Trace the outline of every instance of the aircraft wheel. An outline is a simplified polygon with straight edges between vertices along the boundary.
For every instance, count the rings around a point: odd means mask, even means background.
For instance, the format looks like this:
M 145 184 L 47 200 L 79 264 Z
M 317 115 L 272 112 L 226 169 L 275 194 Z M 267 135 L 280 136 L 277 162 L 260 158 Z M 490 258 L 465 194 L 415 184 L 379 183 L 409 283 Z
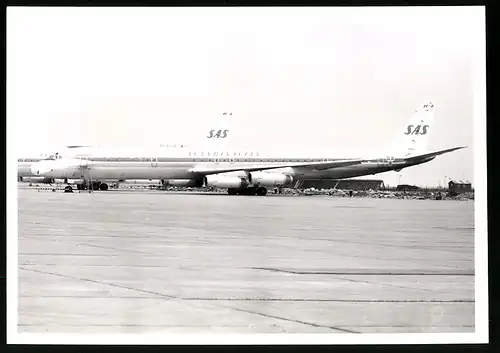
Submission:
M 256 194 L 260 196 L 265 196 L 267 193 L 267 189 L 263 187 L 259 187 L 257 190 Z
M 255 195 L 257 190 L 253 187 L 247 187 L 249 188 L 244 188 L 239 190 L 238 194 L 248 196 Z

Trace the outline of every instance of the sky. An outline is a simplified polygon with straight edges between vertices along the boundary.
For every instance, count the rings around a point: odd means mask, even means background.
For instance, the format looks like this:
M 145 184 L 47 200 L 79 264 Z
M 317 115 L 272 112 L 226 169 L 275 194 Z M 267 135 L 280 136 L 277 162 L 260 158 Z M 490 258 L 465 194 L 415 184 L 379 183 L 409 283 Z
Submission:
M 14 141 L 17 154 L 75 144 L 135 147 L 168 144 L 208 145 L 209 130 L 228 129 L 227 146 L 263 151 L 277 149 L 288 151 L 308 150 L 319 151 L 380 151 L 401 135 L 414 109 L 430 99 L 435 105 L 435 117 L 428 146 L 431 151 L 464 145 L 469 148 L 438 157 L 434 161 L 404 170 L 368 177 L 383 179 L 386 184 L 440 185 L 450 178 L 474 181 L 474 118 L 474 98 L 477 76 L 475 65 L 484 53 L 477 53 L 477 43 L 484 40 L 484 12 L 474 11 L 469 7 L 291 8 L 106 8 L 8 7 L 7 12 L 7 128 Z

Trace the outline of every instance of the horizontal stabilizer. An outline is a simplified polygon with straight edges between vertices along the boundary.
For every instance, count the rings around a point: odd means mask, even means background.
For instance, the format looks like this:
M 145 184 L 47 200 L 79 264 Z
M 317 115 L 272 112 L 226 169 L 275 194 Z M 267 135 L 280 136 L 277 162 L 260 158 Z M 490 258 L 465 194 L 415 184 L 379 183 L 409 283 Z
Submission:
M 250 166 L 246 167 L 240 166 L 231 166 L 225 165 L 218 167 L 197 167 L 190 170 L 191 172 L 206 175 L 239 171 L 244 171 L 249 172 L 266 170 L 284 168 L 290 167 L 295 168 L 301 167 L 302 168 L 309 168 L 318 170 L 323 169 L 328 169 L 359 164 L 364 160 L 360 159 L 355 159 L 353 160 L 343 160 L 331 161 L 313 162 L 293 163 L 273 164 L 256 166 Z
M 410 162 L 412 162 L 426 159 L 428 158 L 435 157 L 439 155 L 451 152 L 457 150 L 462 149 L 468 147 L 466 146 L 462 146 L 460 147 L 456 147 L 448 149 L 438 151 L 434 152 L 417 155 L 406 158 L 405 157 L 405 161 Z

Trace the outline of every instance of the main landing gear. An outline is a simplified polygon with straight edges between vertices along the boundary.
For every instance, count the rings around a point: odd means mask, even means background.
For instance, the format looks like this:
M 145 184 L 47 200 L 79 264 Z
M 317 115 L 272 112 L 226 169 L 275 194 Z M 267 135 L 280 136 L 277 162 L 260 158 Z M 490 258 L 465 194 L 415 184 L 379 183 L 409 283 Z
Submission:
M 231 195 L 254 195 L 265 196 L 267 193 L 267 189 L 264 187 L 248 187 L 243 189 L 229 188 L 228 190 L 228 194 Z
M 99 182 L 91 182 L 93 183 L 89 183 L 77 184 L 77 190 L 88 190 L 90 187 L 90 190 L 99 190 L 104 191 L 108 190 L 109 187 L 108 184 Z

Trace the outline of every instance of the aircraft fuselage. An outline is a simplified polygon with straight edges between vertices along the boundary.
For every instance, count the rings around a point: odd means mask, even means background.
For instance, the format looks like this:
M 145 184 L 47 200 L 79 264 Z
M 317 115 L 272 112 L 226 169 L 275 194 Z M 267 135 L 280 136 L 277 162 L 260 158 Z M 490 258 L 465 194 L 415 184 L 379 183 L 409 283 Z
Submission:
M 208 166 L 213 169 L 238 168 L 242 170 L 224 174 L 242 177 L 246 176 L 245 168 L 261 165 L 276 164 L 286 164 L 292 162 L 306 162 L 325 161 L 329 159 L 287 158 L 245 158 L 245 163 L 235 159 L 228 161 L 213 162 L 213 158 L 156 157 L 158 158 L 145 158 L 141 161 L 135 161 L 131 158 L 92 158 L 85 161 L 74 159 L 66 165 L 59 164 L 57 168 L 50 167 L 44 170 L 34 170 L 35 175 L 41 175 L 40 171 L 45 177 L 76 179 L 89 178 L 94 180 L 107 179 L 194 179 L 203 177 L 190 169 Z M 274 169 L 269 172 L 290 175 L 296 180 L 317 179 L 339 179 L 374 174 L 393 170 L 397 170 L 425 162 L 409 163 L 401 159 L 390 159 L 381 158 L 366 161 L 356 165 L 320 170 L 298 167 L 287 167 Z M 58 161 L 46 161 L 50 164 Z M 88 165 L 88 169 L 81 167 Z

